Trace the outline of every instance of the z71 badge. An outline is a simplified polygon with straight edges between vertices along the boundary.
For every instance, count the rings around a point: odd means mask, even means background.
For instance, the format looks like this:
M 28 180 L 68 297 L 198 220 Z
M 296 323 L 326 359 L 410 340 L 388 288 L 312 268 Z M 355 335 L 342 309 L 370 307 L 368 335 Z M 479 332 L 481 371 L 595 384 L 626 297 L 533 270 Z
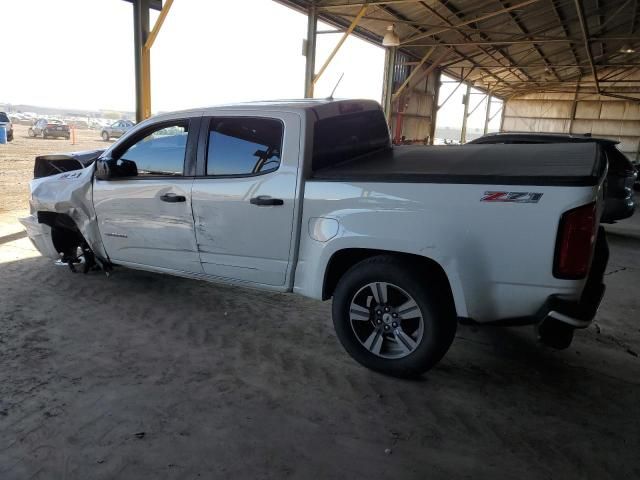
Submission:
M 543 194 L 544 193 L 530 192 L 507 192 L 487 191 L 481 199 L 482 202 L 497 202 L 520 203 L 538 203 Z

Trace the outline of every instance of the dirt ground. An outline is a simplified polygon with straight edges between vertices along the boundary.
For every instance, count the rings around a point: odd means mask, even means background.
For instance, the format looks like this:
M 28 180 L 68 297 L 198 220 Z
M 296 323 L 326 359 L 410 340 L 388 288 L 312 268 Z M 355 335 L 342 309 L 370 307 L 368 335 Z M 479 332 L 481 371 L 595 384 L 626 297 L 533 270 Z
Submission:
M 14 125 L 14 140 L 4 145 L 0 145 L 0 191 L 2 195 L 0 199 L 0 213 L 28 209 L 28 183 L 33 175 L 34 158 L 38 155 L 105 148 L 111 143 L 102 141 L 99 130 L 76 130 L 76 141 L 75 146 L 71 140 L 51 138 L 46 139 L 38 138 L 29 138 L 28 133 L 28 126 L 20 125 Z
M 536 344 L 532 328 L 498 328 L 461 326 L 451 350 L 437 367 L 418 381 L 397 380 L 368 371 L 351 360 L 338 344 L 330 320 L 330 303 L 121 269 L 109 278 L 101 274 L 74 274 L 37 255 L 14 219 L 14 210 L 0 217 L 0 479 L 177 479 L 218 478 L 439 479 L 462 478 L 601 479 L 640 478 L 640 221 L 640 215 L 608 228 L 612 254 L 606 278 L 609 289 L 594 325 L 578 334 L 569 350 L 559 352 Z M 22 209 L 33 156 L 42 145 L 48 149 L 69 148 L 66 141 L 25 140 L 20 158 L 0 149 L 2 187 L 22 195 L 9 204 Z

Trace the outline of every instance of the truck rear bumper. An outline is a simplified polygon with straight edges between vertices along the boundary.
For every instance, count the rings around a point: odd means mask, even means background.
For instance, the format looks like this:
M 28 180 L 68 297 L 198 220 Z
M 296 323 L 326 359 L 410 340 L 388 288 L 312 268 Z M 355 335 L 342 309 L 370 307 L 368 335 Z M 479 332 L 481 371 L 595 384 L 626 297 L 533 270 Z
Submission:
M 603 297 L 606 288 L 603 282 L 604 273 L 609 259 L 609 249 L 604 228 L 600 227 L 596 242 L 591 270 L 579 301 L 569 301 L 557 296 L 551 296 L 536 317 L 539 323 L 551 320 L 561 322 L 576 328 L 585 328 L 589 326 L 596 314 Z

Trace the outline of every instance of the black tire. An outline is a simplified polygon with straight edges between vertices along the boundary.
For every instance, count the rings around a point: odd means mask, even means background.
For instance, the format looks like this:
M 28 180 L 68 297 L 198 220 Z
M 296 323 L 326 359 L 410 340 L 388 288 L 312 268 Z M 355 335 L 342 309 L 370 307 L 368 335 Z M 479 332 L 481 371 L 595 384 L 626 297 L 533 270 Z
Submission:
M 345 350 L 358 362 L 367 368 L 397 377 L 412 377 L 422 374 L 434 366 L 448 350 L 454 338 L 457 327 L 457 319 L 454 306 L 450 300 L 451 296 L 447 286 L 425 282 L 428 272 L 418 273 L 410 263 L 392 255 L 381 255 L 361 261 L 346 272 L 340 280 L 334 292 L 332 309 L 334 326 L 338 337 Z M 351 302 L 364 287 L 374 282 L 384 282 L 400 288 L 413 297 L 421 311 L 423 323 L 423 333 L 414 350 L 403 358 L 384 358 L 367 349 L 356 335 L 350 319 Z M 371 316 L 376 315 L 372 308 Z M 371 324 L 375 327 L 375 323 L 370 319 Z
M 101 134 L 103 141 L 109 141 L 110 137 L 108 133 L 109 132 L 103 131 Z
M 44 130 L 42 132 L 42 137 L 43 139 L 47 139 L 48 138 Z
M 32 138 L 34 138 L 36 135 L 32 128 L 29 128 L 28 131 L 28 136 Z

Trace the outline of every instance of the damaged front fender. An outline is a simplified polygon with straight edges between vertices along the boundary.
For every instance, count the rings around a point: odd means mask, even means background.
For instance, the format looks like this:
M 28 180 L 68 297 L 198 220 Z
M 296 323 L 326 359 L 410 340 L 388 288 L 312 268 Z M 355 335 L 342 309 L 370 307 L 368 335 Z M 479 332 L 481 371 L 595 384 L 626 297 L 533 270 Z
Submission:
M 35 179 L 30 182 L 30 208 L 31 216 L 21 220 L 33 242 L 43 255 L 50 256 L 53 245 L 44 247 L 42 245 L 47 238 L 51 241 L 51 227 L 42 222 L 48 217 L 42 212 L 51 212 L 66 215 L 72 220 L 96 256 L 103 259 L 108 259 L 102 243 L 92 199 L 93 177 L 96 164 L 92 163 L 84 168 Z

